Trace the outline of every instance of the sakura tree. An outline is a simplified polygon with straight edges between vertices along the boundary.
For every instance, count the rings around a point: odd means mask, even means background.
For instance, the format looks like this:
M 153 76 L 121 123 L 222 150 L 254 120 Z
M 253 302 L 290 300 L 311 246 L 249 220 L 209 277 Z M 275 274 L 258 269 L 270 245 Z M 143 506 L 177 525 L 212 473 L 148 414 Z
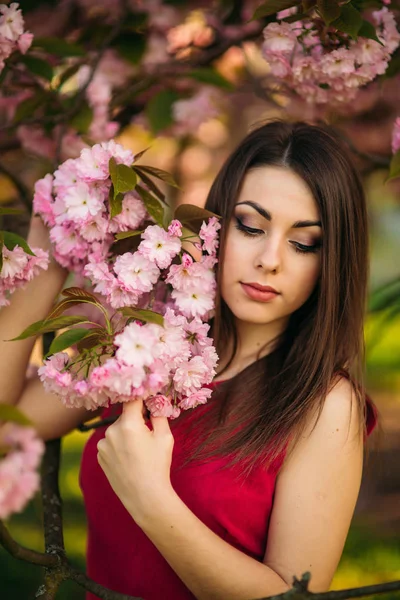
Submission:
M 152 413 L 176 418 L 180 412 L 206 402 L 210 392 L 204 385 L 211 381 L 217 359 L 206 321 L 212 312 L 215 287 L 213 270 L 216 260 L 218 216 L 187 206 L 174 206 L 172 191 L 179 187 L 170 173 L 145 162 L 145 149 L 135 155 L 119 141 L 134 124 L 157 136 L 174 138 L 182 149 L 205 122 L 217 118 L 229 120 L 238 98 L 259 99 L 292 118 L 305 113 L 311 120 L 344 123 L 367 104 L 372 110 L 386 89 L 390 89 L 392 139 L 386 141 L 386 154 L 375 156 L 357 152 L 368 164 L 386 167 L 389 181 L 400 176 L 399 57 L 398 5 L 388 0 L 314 0 L 212 0 L 186 2 L 155 0 L 57 0 L 50 1 L 0 4 L 0 176 L 17 191 L 0 211 L 4 223 L 0 235 L 0 306 L 7 304 L 13 292 L 47 267 L 49 258 L 43 250 L 29 246 L 20 234 L 19 221 L 33 209 L 48 225 L 55 259 L 77 277 L 75 286 L 67 288 L 45 321 L 33 324 L 20 337 L 62 330 L 53 340 L 40 375 L 46 387 L 72 406 L 88 404 L 93 408 L 141 395 Z M 12 421 L 0 461 L 0 519 L 21 510 L 39 487 L 37 468 L 44 448 L 17 408 L 0 406 L 1 421 Z M 378 310 L 398 301 L 398 288 L 392 284 L 379 291 L 373 308 Z M 74 578 L 101 597 L 116 597 L 64 565 L 63 578 Z M 57 569 L 60 565 L 49 556 L 29 555 L 33 562 Z M 45 497 L 56 494 L 54 480 L 44 477 Z M 57 446 L 50 443 L 50 448 L 46 465 L 57 464 Z M 91 315 L 65 314 L 65 310 L 90 307 Z M 122 351 L 140 339 L 141 354 Z M 0 540 L 16 553 L 3 525 Z M 38 597 L 51 598 L 49 579 Z M 354 148 L 351 134 L 347 142 Z

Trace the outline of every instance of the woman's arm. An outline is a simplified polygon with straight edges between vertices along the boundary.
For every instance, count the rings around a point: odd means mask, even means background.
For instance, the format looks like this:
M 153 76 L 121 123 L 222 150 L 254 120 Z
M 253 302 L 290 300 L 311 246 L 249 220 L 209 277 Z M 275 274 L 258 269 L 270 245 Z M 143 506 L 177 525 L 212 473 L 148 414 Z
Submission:
M 277 480 L 274 504 L 270 522 L 267 547 L 264 562 L 289 582 L 294 574 L 299 578 L 306 570 L 311 572 L 310 590 L 316 592 L 328 589 L 340 559 L 353 514 L 361 483 L 363 460 L 363 428 L 358 417 L 357 403 L 350 382 L 343 377 L 327 396 L 322 413 L 313 432 L 311 423 L 292 455 L 283 466 Z
M 129 500 L 129 489 L 121 494 L 127 509 L 177 574 L 198 600 L 247 600 L 286 592 L 292 585 L 294 574 L 299 578 L 304 572 L 311 571 L 310 590 L 315 591 L 327 590 L 340 558 L 358 494 L 362 472 L 363 436 L 349 382 L 341 380 L 327 397 L 320 419 L 312 432 L 306 433 L 283 467 L 278 478 L 264 564 L 251 558 L 224 541 L 199 520 L 171 489 L 154 505 L 140 508 L 137 498 Z M 161 421 L 153 443 L 162 445 L 162 436 L 168 436 L 168 428 Z M 158 479 L 158 464 L 154 469 L 154 479 Z M 126 422 L 120 426 L 133 427 Z M 151 445 L 145 452 L 151 454 Z
M 67 277 L 67 272 L 51 260 L 47 271 L 43 271 L 29 282 L 24 289 L 19 289 L 15 291 L 10 300 L 10 305 L 1 309 L 0 314 L 0 403 L 15 404 L 19 400 L 25 385 L 25 374 L 36 338 L 32 337 L 18 341 L 6 341 L 18 336 L 24 329 L 34 322 L 46 318 Z M 47 230 L 38 217 L 33 217 L 27 243 L 34 247 L 39 247 L 45 250 L 50 250 L 50 244 Z

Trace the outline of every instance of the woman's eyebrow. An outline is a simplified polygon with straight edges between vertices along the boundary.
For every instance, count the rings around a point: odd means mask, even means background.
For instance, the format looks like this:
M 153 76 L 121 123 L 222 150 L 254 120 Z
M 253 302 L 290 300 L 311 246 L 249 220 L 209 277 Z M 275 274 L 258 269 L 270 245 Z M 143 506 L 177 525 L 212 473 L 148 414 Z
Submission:
M 270 212 L 265 209 L 257 203 L 252 201 L 242 201 L 244 202 L 237 203 L 236 206 L 247 205 L 253 208 L 262 216 L 268 221 L 272 221 L 272 217 Z M 293 223 L 292 228 L 297 228 L 310 227 L 315 226 L 322 227 L 321 221 L 303 220 L 305 221 L 297 221 Z

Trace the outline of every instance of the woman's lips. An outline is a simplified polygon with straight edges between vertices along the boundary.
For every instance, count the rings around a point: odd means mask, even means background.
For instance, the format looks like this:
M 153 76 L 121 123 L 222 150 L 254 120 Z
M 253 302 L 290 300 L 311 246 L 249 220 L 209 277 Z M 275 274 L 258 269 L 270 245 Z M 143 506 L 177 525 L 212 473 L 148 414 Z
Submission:
M 251 284 L 246 284 L 241 281 L 241 285 L 245 293 L 252 299 L 259 302 L 268 302 L 272 300 L 280 294 L 272 289 L 274 288 L 263 287 L 258 285 L 255 287 Z

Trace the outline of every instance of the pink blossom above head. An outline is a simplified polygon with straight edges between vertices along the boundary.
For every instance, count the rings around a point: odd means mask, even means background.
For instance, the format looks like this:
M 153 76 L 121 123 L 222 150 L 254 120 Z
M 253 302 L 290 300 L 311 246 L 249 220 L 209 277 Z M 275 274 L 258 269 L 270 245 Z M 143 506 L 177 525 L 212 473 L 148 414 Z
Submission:
M 46 134 L 42 127 L 38 125 L 37 126 L 25 125 L 21 125 L 16 129 L 17 136 L 26 152 L 45 157 L 51 160 L 54 159 L 56 151 L 56 144 L 54 138 L 50 135 Z
M 397 153 L 400 149 L 400 117 L 397 117 L 395 121 L 392 136 L 392 150 L 393 154 Z
M 159 278 L 160 272 L 157 266 L 140 252 L 128 253 L 118 256 L 114 264 L 114 269 L 119 281 L 123 283 L 127 289 L 139 294 L 151 291 L 154 285 Z
M 34 253 L 34 256 L 28 255 L 28 263 L 25 267 L 22 274 L 22 279 L 25 281 L 29 281 L 35 277 L 39 274 L 40 270 L 47 270 L 50 260 L 49 253 L 39 248 L 32 247 L 31 249 Z
M 178 405 L 182 410 L 192 409 L 199 405 L 206 404 L 212 393 L 212 390 L 208 388 L 202 388 L 197 391 L 181 400 Z
M 181 243 L 180 239 L 169 235 L 163 228 L 157 225 L 148 226 L 142 234 L 142 240 L 138 248 L 139 253 L 150 261 L 155 263 L 160 269 L 164 269 L 168 267 L 173 259 L 181 250 Z
M 0 6 L 0 35 L 10 41 L 16 42 L 23 33 L 24 27 L 24 20 L 20 9 L 18 3 L 12 3 L 8 6 L 2 3 Z
M 182 135 L 186 133 L 196 133 L 201 124 L 213 118 L 218 116 L 219 112 L 217 105 L 220 100 L 220 94 L 213 88 L 205 86 L 191 98 L 176 101 L 172 106 L 172 110 L 175 123 L 174 130 L 178 135 Z
M 271 52 L 284 53 L 288 55 L 293 52 L 297 38 L 296 34 L 292 25 L 288 23 L 271 23 L 265 27 L 263 34 L 264 38 L 263 49 L 267 52 Z
M 145 404 L 148 409 L 153 417 L 158 417 L 175 418 L 179 416 L 180 412 L 179 408 L 173 406 L 170 398 L 164 395 L 159 394 L 152 397 L 145 399 Z

